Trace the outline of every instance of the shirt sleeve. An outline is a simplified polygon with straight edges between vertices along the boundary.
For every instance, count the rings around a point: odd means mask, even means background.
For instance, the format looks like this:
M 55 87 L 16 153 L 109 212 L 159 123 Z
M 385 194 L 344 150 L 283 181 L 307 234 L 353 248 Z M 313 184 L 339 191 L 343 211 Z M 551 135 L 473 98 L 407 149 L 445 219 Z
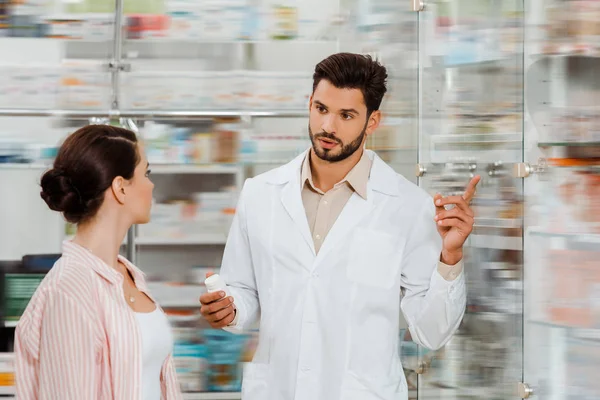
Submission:
M 161 373 L 161 400 L 183 400 L 179 383 L 177 379 L 176 371 L 172 354 L 168 356 L 168 357 L 163 366 Z
M 49 400 L 53 399 L 70 400 L 91 399 L 97 397 L 98 383 L 97 364 L 99 360 L 100 340 L 89 315 L 87 315 L 79 303 L 63 292 L 57 291 L 48 294 L 48 300 L 40 316 L 39 330 L 32 333 L 39 338 L 39 347 L 33 351 L 21 337 L 20 329 L 16 334 L 15 346 L 16 366 L 16 397 L 23 400 Z
M 457 277 L 461 275 L 463 268 L 463 262 L 461 259 L 457 264 L 453 265 L 449 265 L 442 262 L 438 262 L 437 272 L 447 281 L 454 281 Z
M 447 343 L 459 326 L 465 311 L 466 303 L 466 288 L 462 264 L 449 268 L 449 273 L 458 272 L 457 276 L 453 278 L 446 275 L 447 270 L 445 264 L 439 262 L 442 248 L 442 241 L 434 221 L 435 209 L 432 201 L 423 205 L 413 224 L 414 228 L 406 245 L 406 255 L 403 261 L 402 270 L 402 288 L 404 294 L 401 303 L 401 307 L 409 328 L 413 341 L 429 349 L 439 349 Z

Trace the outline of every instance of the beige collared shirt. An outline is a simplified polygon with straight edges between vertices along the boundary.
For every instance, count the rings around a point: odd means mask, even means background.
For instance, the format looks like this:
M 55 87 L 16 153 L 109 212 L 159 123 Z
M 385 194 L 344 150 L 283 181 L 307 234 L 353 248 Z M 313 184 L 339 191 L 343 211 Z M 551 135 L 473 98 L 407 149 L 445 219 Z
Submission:
M 310 163 L 310 150 L 303 162 L 301 171 L 302 199 L 313 239 L 316 253 L 318 253 L 327 235 L 348 201 L 355 191 L 361 198 L 367 199 L 367 186 L 372 165 L 372 161 L 364 150 L 360 160 L 351 170 L 344 179 L 335 185 L 332 189 L 325 193 L 314 185 Z M 438 265 L 438 271 L 445 280 L 451 281 L 457 278 L 462 270 L 463 265 L 462 260 L 454 266 L 446 265 L 440 261 Z

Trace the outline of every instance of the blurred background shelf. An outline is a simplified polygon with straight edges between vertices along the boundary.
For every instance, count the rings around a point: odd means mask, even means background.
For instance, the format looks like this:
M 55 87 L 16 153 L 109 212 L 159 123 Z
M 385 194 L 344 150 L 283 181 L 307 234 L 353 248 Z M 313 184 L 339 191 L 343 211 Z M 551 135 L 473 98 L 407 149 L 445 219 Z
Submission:
M 551 239 L 564 239 L 570 242 L 576 242 L 592 244 L 600 244 L 600 233 L 568 232 L 554 232 L 547 229 L 536 227 L 531 227 L 526 231 L 531 235 L 537 237 L 541 237 Z
M 48 1 L 30 0 L 0 1 L 0 37 L 0 52 L 6 56 L 0 64 L 0 187 L 7 188 L 0 197 L 0 259 L 5 271 L 30 272 L 22 264 L 23 255 L 59 253 L 61 240 L 74 232 L 58 215 L 49 212 L 39 195 L 39 175 L 50 164 L 59 143 L 69 133 L 87 123 L 118 123 L 138 131 L 148 153 L 155 185 L 151 223 L 134 229 L 121 250 L 147 273 L 151 290 L 166 311 L 178 340 L 175 357 L 183 386 L 189 391 L 209 390 L 209 379 L 222 371 L 204 346 L 211 333 L 198 315 L 198 296 L 206 290 L 202 283 L 207 272 L 218 272 L 237 197 L 244 180 L 287 162 L 310 146 L 307 133 L 308 104 L 315 64 L 336 51 L 370 53 L 388 67 L 388 91 L 384 98 L 382 123 L 366 144 L 403 176 L 430 193 L 461 194 L 472 175 L 483 176 L 473 203 L 476 210 L 475 230 L 464 251 L 468 309 L 456 335 L 438 352 L 428 352 L 402 338 L 403 349 L 412 348 L 412 356 L 401 353 L 413 399 L 515 398 L 513 388 L 524 379 L 543 400 L 563 400 L 563 394 L 600 399 L 597 375 L 600 364 L 600 344 L 595 332 L 560 325 L 600 326 L 598 300 L 600 246 L 597 231 L 600 220 L 600 114 L 597 106 L 600 95 L 600 2 L 587 0 L 430 0 L 422 13 L 408 12 L 408 1 L 362 0 L 250 1 L 138 0 L 124 1 L 123 29 L 115 29 L 114 0 Z M 523 180 L 512 177 L 512 163 L 536 164 L 541 157 L 545 169 Z M 186 393 L 188 399 L 239 399 L 239 393 Z M 11 297 L 10 319 L 19 317 L 16 305 L 26 303 L 29 285 Z M 241 357 L 231 365 L 222 390 L 236 387 Z M 418 376 L 414 369 L 427 357 L 433 362 Z M 0 351 L 10 351 L 11 338 L 0 341 Z M 251 340 L 242 358 L 251 359 Z M 122 34 L 122 44 L 114 41 L 115 31 Z M 555 321 L 545 325 L 527 322 L 533 320 Z M 122 63 L 111 71 L 110 61 Z
M 204 393 L 184 393 L 184 400 L 241 400 L 241 393 L 234 392 L 230 393 L 206 392 Z
M 244 109 L 219 109 L 197 110 L 182 111 L 174 110 L 149 110 L 137 109 L 116 111 L 99 109 L 79 110 L 35 109 L 22 109 L 0 108 L 0 117 L 54 117 L 58 118 L 83 120 L 106 117 L 115 118 L 133 118 L 141 120 L 171 120 L 180 121 L 200 119 L 225 118 L 258 117 L 289 118 L 304 118 L 308 117 L 308 109 L 302 110 Z
M 172 164 L 152 164 L 150 169 L 152 174 L 163 174 L 167 175 L 174 174 L 236 174 L 241 172 L 239 167 L 235 165 L 216 164 L 198 165 Z
M 188 392 L 183 394 L 183 399 L 186 400 L 241 400 L 241 393 L 234 392 L 230 393 L 225 392 L 221 393 L 217 392 Z M 14 398 L 15 389 L 11 387 L 0 387 L 0 395 L 3 398 Z
M 565 324 L 561 324 L 550 322 L 534 320 L 531 320 L 527 322 L 537 326 L 544 327 L 550 329 L 555 329 L 568 331 L 569 335 L 576 338 L 592 340 L 596 340 L 600 341 L 600 327 L 596 328 L 590 328 L 574 326 L 570 326 Z
M 184 237 L 137 237 L 134 241 L 135 245 L 148 246 L 181 246 L 204 245 L 225 245 L 227 237 L 226 234 L 216 233 L 207 233 L 205 234 L 197 234 Z

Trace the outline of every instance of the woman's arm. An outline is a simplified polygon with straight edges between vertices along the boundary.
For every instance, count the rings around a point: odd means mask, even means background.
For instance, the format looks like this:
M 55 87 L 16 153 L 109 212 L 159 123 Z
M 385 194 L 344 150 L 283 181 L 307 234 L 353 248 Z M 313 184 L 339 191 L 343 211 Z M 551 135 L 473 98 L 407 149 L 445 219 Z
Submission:
M 101 343 L 99 334 L 94 328 L 90 316 L 86 314 L 80 303 L 63 291 L 56 290 L 49 293 L 47 302 L 43 310 L 38 310 L 39 315 L 32 315 L 17 328 L 15 344 L 16 368 L 16 398 L 23 400 L 36 400 L 53 399 L 70 400 L 93 399 L 97 397 L 99 379 L 98 356 Z

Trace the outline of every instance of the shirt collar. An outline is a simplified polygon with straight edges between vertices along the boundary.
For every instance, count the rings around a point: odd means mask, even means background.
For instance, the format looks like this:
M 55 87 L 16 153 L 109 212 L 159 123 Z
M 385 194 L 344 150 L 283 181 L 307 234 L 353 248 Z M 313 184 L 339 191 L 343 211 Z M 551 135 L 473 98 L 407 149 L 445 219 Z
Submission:
M 343 180 L 335 185 L 337 187 L 342 184 L 347 184 L 359 195 L 366 200 L 367 198 L 367 188 L 372 162 L 372 161 L 364 150 L 362 156 L 359 161 L 350 171 Z M 309 150 L 302 164 L 301 177 L 301 185 L 309 184 L 310 188 L 319 193 L 324 194 L 321 190 L 316 187 L 313 181 L 310 161 L 311 151 Z
M 123 279 L 122 275 L 116 270 L 108 265 L 101 259 L 84 247 L 77 244 L 70 240 L 64 240 L 62 247 L 62 256 L 73 258 L 73 259 L 80 262 L 85 265 L 89 265 L 94 271 L 112 284 L 122 283 Z M 146 290 L 145 278 L 145 274 L 124 257 L 118 254 L 118 260 L 126 266 L 133 276 L 136 286 L 141 290 Z

